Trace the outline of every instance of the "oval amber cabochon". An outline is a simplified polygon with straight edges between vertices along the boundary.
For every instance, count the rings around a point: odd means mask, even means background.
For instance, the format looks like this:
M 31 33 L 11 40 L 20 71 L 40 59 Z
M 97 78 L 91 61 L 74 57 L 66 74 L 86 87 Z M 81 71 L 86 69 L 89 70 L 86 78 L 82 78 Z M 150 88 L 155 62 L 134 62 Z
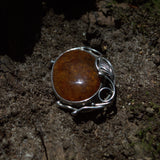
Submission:
M 98 75 L 98 72 L 95 65 L 95 57 L 89 53 L 78 49 L 77 50 L 73 50 L 65 52 L 65 53 L 58 58 L 54 65 L 53 72 L 53 83 L 55 90 L 59 96 L 68 101 L 82 101 L 87 99 L 93 96 L 98 90 L 100 86 L 100 79 Z

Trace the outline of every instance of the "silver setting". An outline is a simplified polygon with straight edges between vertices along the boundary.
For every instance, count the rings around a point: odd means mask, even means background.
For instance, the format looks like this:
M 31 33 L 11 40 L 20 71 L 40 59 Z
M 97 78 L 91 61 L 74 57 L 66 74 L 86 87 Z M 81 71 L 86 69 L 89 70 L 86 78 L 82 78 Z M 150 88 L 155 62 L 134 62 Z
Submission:
M 115 78 L 113 68 L 110 62 L 98 51 L 94 49 L 87 47 L 77 47 L 68 50 L 64 52 L 54 60 L 51 60 L 52 65 L 51 76 L 52 87 L 55 95 L 57 98 L 58 99 L 56 103 L 62 108 L 71 110 L 72 111 L 71 113 L 72 115 L 76 115 L 81 112 L 86 112 L 95 110 L 100 109 L 102 109 L 106 107 L 114 101 L 116 89 L 115 88 Z M 82 101 L 69 101 L 61 97 L 56 91 L 54 86 L 53 79 L 54 65 L 56 62 L 63 54 L 73 50 L 80 50 L 85 51 L 94 56 L 95 58 L 95 65 L 97 69 L 98 73 L 101 78 L 101 83 L 99 89 L 89 98 Z

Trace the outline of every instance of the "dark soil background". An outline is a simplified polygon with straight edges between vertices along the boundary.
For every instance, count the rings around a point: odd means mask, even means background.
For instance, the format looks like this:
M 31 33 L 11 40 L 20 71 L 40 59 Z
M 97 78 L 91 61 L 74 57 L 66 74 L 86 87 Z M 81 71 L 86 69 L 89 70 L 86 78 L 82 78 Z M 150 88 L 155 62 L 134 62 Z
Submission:
M 153 160 L 160 160 L 160 26 L 160 13 L 156 10 L 149 9 L 144 5 L 136 5 L 124 3 L 115 3 L 105 0 L 98 0 L 96 1 L 89 1 L 89 3 L 82 12 L 78 12 L 79 9 L 63 5 L 62 9 L 58 9 L 52 4 L 48 5 L 43 1 L 43 9 L 45 13 L 42 20 L 41 33 L 41 37 L 34 47 L 32 55 L 25 55 L 25 61 L 15 61 L 5 54 L 0 55 L 0 160 Z M 50 61 L 66 50 L 77 46 L 89 46 L 102 52 L 105 57 L 110 60 L 115 70 L 117 93 L 117 98 L 116 102 L 117 112 L 116 114 L 109 113 L 104 115 L 91 116 L 82 115 L 82 117 L 72 117 L 69 112 L 60 109 L 55 103 L 56 101 L 52 90 L 50 77 L 51 67 Z M 83 8 L 85 0 L 83 5 L 78 4 Z M 75 3 L 73 7 L 78 7 Z

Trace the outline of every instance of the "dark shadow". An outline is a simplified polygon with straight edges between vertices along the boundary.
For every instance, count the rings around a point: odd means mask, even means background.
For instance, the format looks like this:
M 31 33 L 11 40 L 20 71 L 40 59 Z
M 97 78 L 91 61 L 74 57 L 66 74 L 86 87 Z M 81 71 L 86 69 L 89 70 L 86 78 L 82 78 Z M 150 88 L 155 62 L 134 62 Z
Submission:
M 95 10 L 96 8 L 96 0 L 46 0 L 48 5 L 48 7 L 52 7 L 53 8 L 55 13 L 58 14 L 64 14 L 65 18 L 68 19 L 76 19 L 78 18 L 83 14 L 90 11 L 91 10 Z
M 0 21 L 1 19 L 0 28 L 0 54 L 2 54 L 6 53 L 7 49 L 7 16 L 6 9 L 7 3 L 5 2 L 1 3 L 3 2 L 0 2 Z
M 67 114 L 68 113 L 70 113 L 71 116 L 73 116 L 73 119 L 76 124 L 78 124 L 89 121 L 93 121 L 94 123 L 99 124 L 103 123 L 108 119 L 110 119 L 117 114 L 117 108 L 116 104 L 117 98 L 117 91 L 116 89 L 116 93 L 114 98 L 111 104 L 108 105 L 103 109 L 96 110 L 88 112 L 83 112 L 79 113 L 76 115 L 75 116 L 71 115 L 72 111 L 68 109 L 65 109 L 60 107 L 61 110 Z
M 0 53 L 9 55 L 12 59 L 19 61 L 24 61 L 24 58 L 27 53 L 28 55 L 32 54 L 33 48 L 35 44 L 39 39 L 40 35 L 41 24 L 42 12 L 42 7 L 41 0 L 35 0 L 31 2 L 26 0 L 21 1 L 15 0 L 15 1 L 4 2 L 4 3 L 0 2 L 1 3 L 0 14 L 0 18 L 3 19 L 3 23 L 0 28 L 2 33 L 2 37 L 0 37 L 0 42 L 3 42 L 1 47 L 0 45 Z
M 1 22 L 0 29 L 0 54 L 7 54 L 13 59 L 17 61 L 25 61 L 25 55 L 31 55 L 35 44 L 39 39 L 40 38 L 41 22 L 43 12 L 42 5 L 42 0 L 35 0 L 31 2 L 26 0 L 21 1 L 21 0 L 10 1 L 6 1 L 2 0 L 0 3 L 0 17 L 2 24 Z M 52 7 L 57 14 L 64 14 L 65 17 L 69 19 L 78 18 L 84 13 L 90 11 L 88 10 L 92 10 L 96 9 L 96 0 L 73 0 L 75 1 L 69 0 L 43 0 L 48 3 L 48 8 Z
M 104 123 L 107 119 L 111 119 L 113 116 L 117 114 L 117 109 L 116 104 L 117 92 L 116 95 L 112 103 L 105 108 L 106 109 L 92 111 L 87 113 L 79 113 L 77 116 L 73 117 L 73 120 L 76 121 L 74 122 L 78 124 L 89 121 L 90 120 L 95 122 L 93 123 L 99 124 Z

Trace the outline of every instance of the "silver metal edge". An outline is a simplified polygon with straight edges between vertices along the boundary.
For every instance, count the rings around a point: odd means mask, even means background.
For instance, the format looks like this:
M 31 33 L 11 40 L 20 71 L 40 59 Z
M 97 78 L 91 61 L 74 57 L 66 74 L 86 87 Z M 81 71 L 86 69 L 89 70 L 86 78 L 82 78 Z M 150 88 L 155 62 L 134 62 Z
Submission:
M 80 112 L 84 110 L 91 110 L 102 109 L 107 106 L 107 105 L 111 103 L 115 96 L 115 79 L 113 79 L 113 83 L 111 79 L 105 76 L 105 73 L 101 73 L 100 71 L 97 73 L 106 78 L 110 81 L 113 88 L 113 93 L 111 97 L 108 101 L 100 103 L 92 103 L 91 106 L 87 106 L 86 103 L 91 100 L 100 92 L 101 86 L 98 90 L 94 95 L 87 99 L 82 101 L 69 101 L 64 99 L 60 96 L 59 96 L 54 87 L 53 80 L 53 71 L 55 62 L 65 53 L 74 50 L 82 50 L 87 52 L 91 54 L 97 58 L 102 55 L 100 52 L 92 48 L 88 47 L 75 47 L 77 48 L 72 48 L 64 52 L 57 57 L 55 61 L 51 61 L 51 63 L 53 63 L 52 67 L 51 76 L 52 87 L 55 94 L 58 99 L 59 97 L 59 101 L 57 101 L 57 103 L 60 107 L 74 111 L 72 113 L 72 115 L 76 115 Z M 107 62 L 110 66 L 112 70 L 114 76 L 114 71 L 113 67 L 109 61 L 105 58 L 103 57 Z M 82 106 L 79 108 L 75 108 L 71 106 L 70 105 L 77 105 L 75 104 L 79 104 Z M 98 71 L 98 66 L 96 66 L 97 68 Z M 63 102 L 65 103 L 67 104 L 63 104 Z M 95 63 L 96 65 L 96 60 Z M 67 105 L 68 103 L 69 105 Z M 94 52 L 96 53 L 93 53 Z M 101 85 L 102 87 L 102 84 Z

